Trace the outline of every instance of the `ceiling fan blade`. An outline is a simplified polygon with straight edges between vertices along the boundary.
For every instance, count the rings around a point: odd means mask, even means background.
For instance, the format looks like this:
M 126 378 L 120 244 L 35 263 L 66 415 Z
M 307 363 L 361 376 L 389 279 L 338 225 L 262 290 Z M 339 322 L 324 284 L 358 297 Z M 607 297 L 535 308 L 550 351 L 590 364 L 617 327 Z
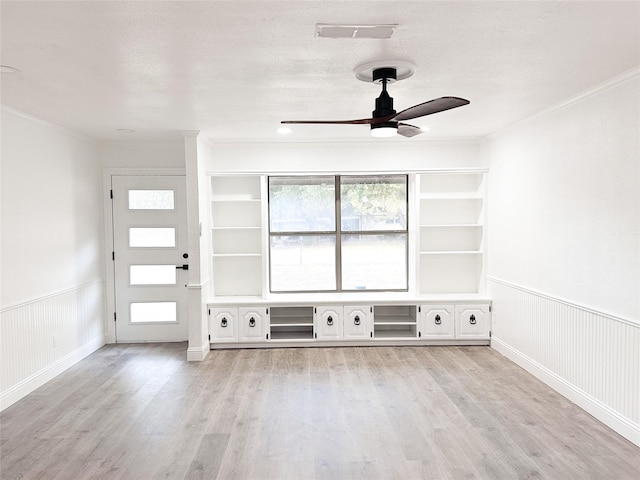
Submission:
M 379 119 L 370 118 L 365 119 L 345 120 L 329 121 L 331 120 L 291 120 L 281 121 L 281 124 L 369 124 L 374 123 Z
M 404 110 L 393 116 L 393 121 L 399 121 L 408 120 L 420 117 L 437 113 L 462 106 L 466 105 L 470 103 L 468 100 L 456 97 L 442 97 L 420 104 L 419 104 Z
M 407 137 L 412 137 L 424 133 L 420 128 L 415 126 L 403 123 L 398 123 L 397 134 Z

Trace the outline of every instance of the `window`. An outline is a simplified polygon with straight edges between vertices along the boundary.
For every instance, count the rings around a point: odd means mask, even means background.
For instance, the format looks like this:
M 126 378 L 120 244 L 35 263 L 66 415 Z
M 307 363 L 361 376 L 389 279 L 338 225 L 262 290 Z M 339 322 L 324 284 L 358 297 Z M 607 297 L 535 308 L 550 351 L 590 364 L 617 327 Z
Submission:
M 407 175 L 379 175 L 368 176 L 269 177 L 270 291 L 275 292 L 388 290 L 407 291 L 408 236 L 407 232 Z

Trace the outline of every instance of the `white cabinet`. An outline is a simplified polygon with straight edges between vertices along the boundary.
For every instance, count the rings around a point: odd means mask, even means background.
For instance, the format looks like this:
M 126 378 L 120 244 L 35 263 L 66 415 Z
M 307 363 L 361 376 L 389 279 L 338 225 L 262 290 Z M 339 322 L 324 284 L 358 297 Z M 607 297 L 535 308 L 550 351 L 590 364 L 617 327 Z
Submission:
M 343 306 L 319 306 L 314 309 L 315 315 L 315 325 L 316 331 L 315 338 L 318 340 L 339 340 L 343 338 Z
M 237 321 L 238 317 L 238 308 L 232 308 L 214 308 L 210 309 L 209 318 L 209 333 L 212 342 L 238 342 L 238 325 Z
M 419 265 L 418 285 L 420 293 L 426 294 L 443 293 L 477 293 L 482 290 L 484 274 L 484 257 L 485 177 L 485 173 L 435 173 L 418 175 L 419 193 L 419 241 L 418 245 Z
M 267 329 L 269 318 L 268 309 L 264 307 L 240 307 L 238 316 L 239 330 L 239 342 L 250 342 L 265 341 L 267 338 Z
M 485 340 L 490 338 L 491 322 L 491 315 L 489 305 L 458 305 L 455 309 L 455 324 L 456 338 L 459 339 Z
M 354 339 L 359 340 L 372 338 L 373 334 L 371 320 L 372 306 L 350 306 L 344 305 L 343 326 L 343 339 Z
M 264 241 L 262 232 L 264 209 L 262 200 L 264 179 L 258 175 L 211 176 L 211 234 L 213 294 L 217 296 L 262 296 L 265 282 L 263 262 L 264 254 Z
M 420 307 L 419 330 L 419 338 L 424 339 L 455 339 L 454 323 L 455 307 L 452 305 L 423 305 Z
M 261 342 L 265 346 L 283 344 L 293 345 L 331 342 L 335 344 L 372 344 L 379 343 L 404 345 L 409 344 L 435 344 L 486 345 L 490 342 L 491 320 L 490 301 L 480 298 L 457 299 L 449 297 L 442 303 L 429 299 L 415 299 L 417 303 L 390 302 L 373 305 L 345 304 L 310 305 L 298 304 L 268 304 L 259 302 L 245 304 L 209 305 L 209 328 L 211 344 L 221 346 L 236 343 L 240 344 Z

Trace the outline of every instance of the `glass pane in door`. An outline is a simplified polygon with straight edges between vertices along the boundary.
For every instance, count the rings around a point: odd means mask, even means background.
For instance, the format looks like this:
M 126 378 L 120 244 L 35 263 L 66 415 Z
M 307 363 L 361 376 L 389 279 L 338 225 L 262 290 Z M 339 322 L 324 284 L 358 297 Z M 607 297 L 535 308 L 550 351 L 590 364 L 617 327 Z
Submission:
M 144 303 L 131 303 L 130 308 L 130 315 L 131 323 L 162 323 L 177 322 L 177 306 L 176 302 L 146 302 Z

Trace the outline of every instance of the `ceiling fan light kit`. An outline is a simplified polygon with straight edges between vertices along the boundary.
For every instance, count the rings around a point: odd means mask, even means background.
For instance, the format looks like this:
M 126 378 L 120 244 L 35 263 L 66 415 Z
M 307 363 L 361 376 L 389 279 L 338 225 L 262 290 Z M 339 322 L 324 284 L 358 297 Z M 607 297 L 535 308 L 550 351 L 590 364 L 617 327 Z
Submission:
M 371 136 L 377 138 L 394 137 L 398 132 L 398 122 L 385 122 L 378 124 L 371 124 Z
M 380 62 L 374 62 L 355 68 L 356 77 L 364 81 L 377 82 L 382 85 L 382 90 L 375 102 L 375 109 L 372 113 L 372 118 L 349 120 L 287 120 L 280 123 L 285 124 L 369 124 L 372 137 L 391 137 L 397 134 L 406 137 L 412 137 L 425 132 L 418 127 L 402 122 L 417 118 L 441 112 L 469 104 L 469 100 L 457 97 L 440 97 L 408 108 L 397 113 L 393 106 L 393 98 L 387 93 L 387 84 L 413 75 L 413 65 L 406 62 L 388 62 L 399 64 L 403 71 L 399 72 L 398 67 L 385 65 Z

